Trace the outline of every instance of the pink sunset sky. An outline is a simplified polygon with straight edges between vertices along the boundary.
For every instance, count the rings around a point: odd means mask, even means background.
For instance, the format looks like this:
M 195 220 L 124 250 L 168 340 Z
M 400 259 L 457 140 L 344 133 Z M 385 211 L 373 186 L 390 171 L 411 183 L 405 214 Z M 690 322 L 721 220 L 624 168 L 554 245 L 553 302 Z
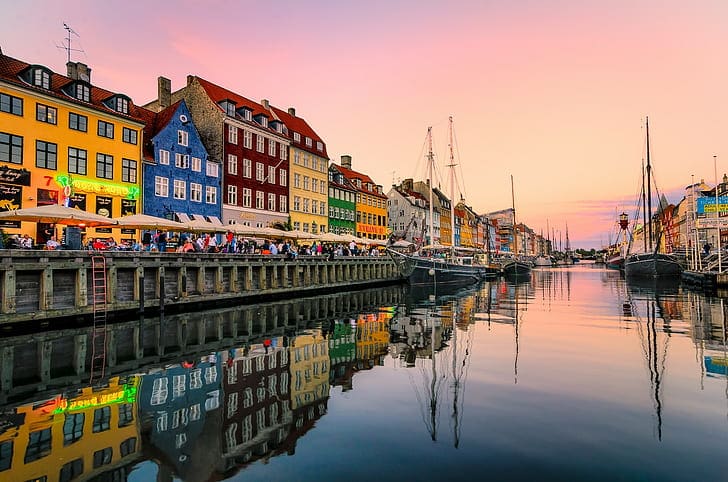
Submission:
M 460 193 L 480 213 L 511 207 L 510 174 L 515 178 L 517 218 L 539 232 L 548 223 L 563 234 L 567 223 L 572 247 L 597 248 L 607 242 L 615 224 L 615 211 L 632 213 L 639 190 L 641 160 L 644 155 L 644 115 L 649 115 L 654 170 L 659 187 L 676 203 L 693 176 L 714 184 L 713 154 L 717 155 L 719 176 L 728 171 L 728 133 L 725 110 L 728 105 L 728 2 L 721 0 L 614 0 L 609 2 L 584 0 L 364 1 L 177 1 L 7 1 L 0 19 L 0 46 L 5 54 L 65 74 L 66 53 L 57 47 L 65 38 L 64 21 L 78 33 L 71 57 L 92 67 L 92 84 L 129 95 L 139 105 L 155 99 L 158 75 L 171 78 L 173 91 L 183 87 L 187 74 L 195 74 L 255 100 L 268 99 L 279 108 L 295 107 L 327 144 L 329 155 L 338 164 L 341 154 L 353 155 L 353 169 L 367 173 L 388 192 L 393 180 L 424 177 L 423 146 L 427 126 L 433 126 L 436 159 L 443 165 L 447 159 L 447 118 L 454 116 Z M 441 167 L 444 192 L 449 192 L 445 169 Z

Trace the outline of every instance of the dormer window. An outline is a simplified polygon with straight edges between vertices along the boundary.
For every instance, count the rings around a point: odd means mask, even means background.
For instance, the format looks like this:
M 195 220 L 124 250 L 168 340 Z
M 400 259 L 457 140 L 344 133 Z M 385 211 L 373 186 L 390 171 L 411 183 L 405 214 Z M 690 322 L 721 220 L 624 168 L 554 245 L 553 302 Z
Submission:
M 234 117 L 235 115 L 235 103 L 229 100 L 225 100 L 221 102 L 220 101 L 220 105 L 228 116 Z
M 307 138 L 306 136 L 305 141 L 307 147 L 312 147 L 312 139 L 308 137 Z
M 50 89 L 50 73 L 45 69 L 41 67 L 37 67 L 33 70 L 32 77 L 32 84 L 37 87 L 40 87 L 46 89 Z
M 252 119 L 252 112 L 250 109 L 246 108 L 242 108 L 238 111 L 244 120 L 251 121 Z
M 74 89 L 73 96 L 77 99 L 86 102 L 90 102 L 90 90 L 89 86 L 81 83 L 77 83 L 74 85 Z
M 271 126 L 276 132 L 281 133 L 282 133 L 283 129 L 283 126 L 281 122 L 277 121 L 271 121 Z
M 128 114 L 129 104 L 129 103 L 128 99 L 121 97 L 117 96 L 115 99 L 114 106 L 114 110 L 117 110 L 116 111 L 124 114 Z
M 319 151 L 323 151 L 323 143 L 319 141 L 317 141 L 316 145 L 316 149 Z
M 357 188 L 361 189 L 362 185 L 362 183 L 360 179 L 356 179 L 355 181 L 357 186 Z
M 295 132 L 293 134 L 294 142 L 300 143 L 301 139 L 301 137 L 299 133 Z
M 268 119 L 266 116 L 262 115 L 258 115 L 255 117 L 255 121 L 260 125 L 263 127 L 268 127 Z

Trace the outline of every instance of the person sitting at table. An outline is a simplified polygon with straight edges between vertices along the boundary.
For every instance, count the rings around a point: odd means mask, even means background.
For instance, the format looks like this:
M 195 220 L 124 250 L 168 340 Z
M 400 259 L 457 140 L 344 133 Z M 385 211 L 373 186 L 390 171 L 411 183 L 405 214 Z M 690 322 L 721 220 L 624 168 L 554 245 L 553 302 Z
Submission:
M 107 249 L 112 250 L 117 248 L 117 245 L 115 241 L 112 237 L 109 237 L 107 241 L 106 240 L 106 245 Z
M 50 250 L 54 250 L 58 249 L 60 245 L 56 239 L 54 235 L 50 237 L 46 243 L 46 249 Z
M 33 239 L 29 237 L 27 233 L 23 235 L 23 236 L 20 240 L 20 247 L 23 249 L 32 249 L 33 247 Z
M 92 249 L 95 250 L 99 251 L 106 250 L 107 248 L 106 244 L 99 238 L 95 238 L 92 244 Z

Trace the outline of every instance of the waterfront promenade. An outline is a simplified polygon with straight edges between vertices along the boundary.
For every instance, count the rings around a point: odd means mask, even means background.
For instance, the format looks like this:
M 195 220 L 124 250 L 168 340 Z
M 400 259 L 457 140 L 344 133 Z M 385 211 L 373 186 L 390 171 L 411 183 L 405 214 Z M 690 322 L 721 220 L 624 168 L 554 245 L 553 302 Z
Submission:
M 0 325 L 39 320 L 90 318 L 94 310 L 94 286 L 92 268 L 92 256 L 103 257 L 104 294 L 100 300 L 109 316 L 187 311 L 264 300 L 273 300 L 398 282 L 400 278 L 395 266 L 388 257 L 344 257 L 300 256 L 294 260 L 272 255 L 238 255 L 222 253 L 162 253 L 9 250 L 0 252 Z

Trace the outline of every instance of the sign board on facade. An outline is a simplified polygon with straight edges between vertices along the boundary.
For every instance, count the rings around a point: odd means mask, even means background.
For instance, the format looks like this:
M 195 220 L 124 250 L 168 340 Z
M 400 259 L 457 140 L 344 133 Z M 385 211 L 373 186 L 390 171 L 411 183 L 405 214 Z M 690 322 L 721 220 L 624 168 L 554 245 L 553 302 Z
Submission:
M 696 226 L 698 229 L 715 228 L 719 227 L 722 228 L 728 228 L 728 217 L 722 217 L 716 218 L 712 218 L 701 218 L 696 220 Z
M 716 213 L 716 201 L 715 197 L 702 197 L 696 199 L 697 207 L 697 214 L 712 213 Z M 718 196 L 718 212 L 723 213 L 728 212 L 728 196 Z

